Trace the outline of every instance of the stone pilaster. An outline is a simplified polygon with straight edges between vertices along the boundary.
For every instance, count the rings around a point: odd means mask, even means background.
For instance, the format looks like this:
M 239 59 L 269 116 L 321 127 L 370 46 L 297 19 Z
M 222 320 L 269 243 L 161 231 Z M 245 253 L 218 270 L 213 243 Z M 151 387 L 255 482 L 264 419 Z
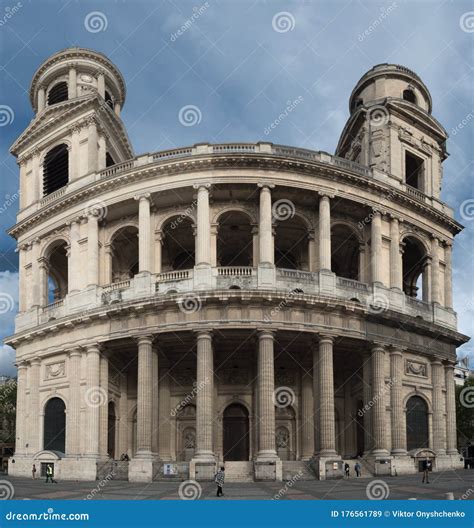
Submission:
M 156 459 L 158 455 L 158 442 L 159 420 L 159 356 L 157 347 L 155 346 L 152 350 L 152 424 L 152 451 Z
M 433 390 L 432 395 L 433 421 L 433 448 L 437 455 L 446 455 L 446 426 L 444 414 L 444 406 L 443 384 L 444 375 L 442 362 L 436 359 L 431 364 Z
M 319 362 L 319 343 L 315 340 L 312 345 L 313 374 L 313 407 L 314 411 L 313 415 L 314 433 L 314 456 L 316 457 L 320 450 L 320 390 L 319 385 L 320 381 Z
M 33 454 L 40 450 L 41 446 L 39 435 L 39 418 L 40 414 L 39 403 L 39 396 L 40 374 L 41 360 L 38 358 L 33 358 L 30 363 L 28 378 L 29 392 L 29 407 L 28 405 L 29 417 L 28 426 L 26 429 L 28 432 L 28 451 Z
M 455 395 L 454 372 L 454 365 L 450 363 L 444 366 L 445 374 L 446 400 L 446 421 L 447 455 L 457 455 L 458 453 L 457 447 L 456 424 L 456 408 Z
M 392 217 L 390 223 L 390 287 L 402 290 L 403 286 L 402 271 L 402 256 L 400 250 L 400 232 L 399 219 L 395 217 Z
M 100 421 L 100 431 L 99 452 L 102 457 L 106 457 L 108 453 L 108 408 L 109 390 L 108 392 L 109 384 L 109 360 L 103 353 L 100 358 L 100 383 L 101 395 L 103 398 L 103 403 L 100 407 L 99 411 Z
M 319 265 L 321 271 L 331 271 L 331 228 L 330 205 L 330 199 L 328 195 L 322 194 L 319 201 Z
M 321 335 L 319 339 L 319 402 L 320 408 L 319 412 L 320 424 L 320 444 L 319 457 L 331 457 L 336 456 L 335 431 L 334 389 L 333 364 L 333 349 L 334 337 L 327 335 Z
M 394 347 L 390 352 L 391 392 L 391 436 L 392 440 L 391 455 L 406 455 L 406 427 L 403 409 L 402 378 L 403 380 L 403 350 Z
M 373 445 L 372 454 L 376 456 L 387 456 L 388 453 L 385 447 L 385 374 L 384 370 L 385 362 L 385 351 L 383 345 L 375 344 L 372 348 L 372 411 Z
M 445 252 L 445 256 L 444 260 L 445 264 L 444 285 L 444 304 L 446 308 L 452 308 L 453 304 L 452 299 L 452 244 L 446 241 L 444 250 Z
M 77 71 L 75 67 L 71 67 L 69 70 L 68 77 L 68 99 L 71 99 L 77 97 Z
M 142 273 L 151 271 L 151 225 L 150 202 L 150 194 L 146 193 L 134 198 L 139 201 L 139 211 L 138 215 L 139 223 L 139 272 Z
M 69 268 L 68 287 L 70 293 L 80 290 L 80 283 L 79 285 L 81 271 L 80 270 L 80 250 L 79 246 L 80 232 L 80 226 L 79 219 L 74 219 L 70 224 L 70 244 L 68 264 Z
M 26 425 L 25 421 L 26 409 L 27 372 L 28 368 L 27 363 L 22 361 L 17 364 L 17 397 L 16 420 L 16 428 L 15 432 L 16 436 L 15 449 L 15 454 L 20 455 L 26 452 Z
M 87 240 L 88 262 L 88 286 L 94 286 L 98 285 L 99 271 L 99 251 L 98 230 L 99 232 L 98 223 L 98 217 L 97 212 L 91 211 L 88 216 L 87 226 L 88 242 Z
M 86 369 L 86 384 L 85 401 L 87 417 L 86 418 L 87 427 L 85 433 L 85 453 L 90 457 L 99 457 L 99 451 L 100 412 L 100 407 L 99 403 L 101 398 L 100 389 L 100 348 L 96 345 L 87 346 Z
M 372 411 L 370 403 L 372 396 L 372 371 L 371 356 L 368 352 L 363 355 L 363 403 L 364 407 L 363 412 L 364 442 L 364 453 L 365 455 L 371 452 L 373 443 L 372 424 Z
M 431 241 L 431 301 L 435 303 L 440 303 L 440 270 L 439 247 L 439 241 L 437 237 L 433 237 Z
M 67 455 L 79 455 L 81 451 L 81 444 L 80 440 L 81 434 L 80 414 L 81 402 L 80 386 L 81 368 L 81 361 L 82 353 L 80 349 L 74 349 L 69 354 L 68 371 L 70 372 L 69 381 L 69 406 L 67 418 L 67 429 L 66 433 L 67 447 Z
M 153 356 L 152 343 L 153 341 L 151 336 L 145 336 L 137 338 L 138 348 L 138 368 L 137 391 L 137 447 L 136 458 L 151 458 L 152 454 L 152 398 L 153 376 Z
M 210 216 L 209 193 L 210 184 L 202 184 L 194 186 L 197 188 L 197 221 L 196 244 L 196 266 L 203 266 L 210 266 Z
M 374 209 L 371 224 L 371 275 L 373 283 L 382 283 L 381 277 L 382 277 L 381 259 L 382 255 L 382 214 Z
M 301 384 L 301 460 L 309 460 L 312 456 L 314 452 L 314 421 L 313 417 L 314 413 L 313 396 L 313 377 L 311 373 L 304 371 L 302 375 Z
M 159 416 L 158 439 L 158 451 L 160 459 L 165 460 L 171 460 L 171 448 L 170 444 L 171 426 L 170 417 L 171 419 L 170 392 L 169 366 L 165 363 L 163 359 L 160 359 L 160 365 L 161 367 L 159 381 Z
M 38 90 L 37 99 L 37 112 L 38 114 L 44 110 L 45 106 L 45 88 L 44 86 L 40 86 Z
M 97 171 L 98 167 L 98 136 L 97 125 L 95 119 L 91 118 L 88 122 L 88 173 L 92 173 Z
M 274 265 L 274 242 L 273 233 L 272 210 L 271 186 L 261 184 L 260 189 L 259 224 L 259 250 L 260 264 Z

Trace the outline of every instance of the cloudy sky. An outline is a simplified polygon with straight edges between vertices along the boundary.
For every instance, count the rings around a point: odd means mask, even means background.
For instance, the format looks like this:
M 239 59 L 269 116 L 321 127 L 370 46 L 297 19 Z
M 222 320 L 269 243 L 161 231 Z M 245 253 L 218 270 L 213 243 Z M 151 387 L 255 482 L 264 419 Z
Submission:
M 333 152 L 348 114 L 348 98 L 359 77 L 375 64 L 387 62 L 402 64 L 418 73 L 430 89 L 434 105 L 433 113 L 450 133 L 442 198 L 454 208 L 456 218 L 467 227 L 456 239 L 454 253 L 455 307 L 461 332 L 474 335 L 473 241 L 474 207 L 472 146 L 474 115 L 473 65 L 474 13 L 471 1 L 433 0 L 382 2 L 367 0 L 315 0 L 311 1 L 245 0 L 103 0 L 99 1 L 55 0 L 0 0 L 0 338 L 13 333 L 16 305 L 9 300 L 17 298 L 17 259 L 14 242 L 4 231 L 14 223 L 17 209 L 18 171 L 14 158 L 8 153 L 8 148 L 33 117 L 27 92 L 34 71 L 49 55 L 69 46 L 89 47 L 107 54 L 125 75 L 128 93 L 123 115 L 136 154 L 204 142 L 256 141 L 263 140 Z M 188 104 L 198 107 L 201 121 L 193 126 L 183 126 L 178 118 L 180 109 Z M 14 373 L 13 352 L 4 346 L 0 355 L 0 373 Z M 270 134 L 267 129 L 290 102 L 299 101 L 294 110 Z M 458 351 L 461 357 L 468 354 L 474 359 L 474 347 L 470 342 Z

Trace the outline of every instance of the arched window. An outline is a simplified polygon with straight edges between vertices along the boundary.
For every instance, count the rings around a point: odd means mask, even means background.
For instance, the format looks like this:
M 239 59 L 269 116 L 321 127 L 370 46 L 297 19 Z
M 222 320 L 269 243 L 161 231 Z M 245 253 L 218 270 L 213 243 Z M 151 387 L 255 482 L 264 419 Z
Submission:
M 48 105 L 51 105 L 68 100 L 68 86 L 66 82 L 59 82 L 52 87 L 48 94 Z
M 275 266 L 279 268 L 288 269 L 309 270 L 309 253 L 308 249 L 309 243 L 309 235 L 307 226 L 299 217 L 295 216 L 286 220 L 282 220 L 278 221 L 275 229 Z
M 331 270 L 338 276 L 354 280 L 360 280 L 359 259 L 360 261 L 360 245 L 359 240 L 351 228 L 342 224 L 336 224 L 331 231 Z
M 45 196 L 68 184 L 69 170 L 69 156 L 67 144 L 60 144 L 50 150 L 45 156 L 43 164 L 43 195 Z
M 414 104 L 416 104 L 416 96 L 413 90 L 409 88 L 408 88 L 403 91 L 403 99 Z
M 49 250 L 47 254 L 47 265 L 44 270 L 47 270 L 47 299 L 43 299 L 43 304 L 49 304 L 62 299 L 68 294 L 68 258 L 66 241 L 60 240 L 55 243 Z
M 406 407 L 406 423 L 407 445 L 407 450 L 429 447 L 428 416 L 428 410 L 427 405 L 423 398 L 416 396 L 412 396 L 408 401 Z
M 51 450 L 65 453 L 66 422 L 65 405 L 62 399 L 56 397 L 50 399 L 45 406 L 44 419 L 44 427 L 43 448 L 46 450 Z
M 108 106 L 112 109 L 114 108 L 114 102 L 112 97 L 108 91 L 105 91 L 105 101 Z
M 163 228 L 162 241 L 162 272 L 192 269 L 195 264 L 195 244 L 192 221 L 187 217 L 181 215 L 169 219 Z
M 249 217 L 241 212 L 226 212 L 219 217 L 219 223 L 217 243 L 217 262 L 218 266 L 252 266 L 253 262 L 253 240 L 252 229 Z
M 111 243 L 112 251 L 112 273 L 111 282 L 118 282 L 132 278 L 138 273 L 139 266 L 138 241 L 138 229 L 133 226 L 127 226 L 118 230 L 114 235 Z
M 424 247 L 418 239 L 408 236 L 403 240 L 404 248 L 402 260 L 403 280 L 403 290 L 405 294 L 411 297 L 428 300 L 428 282 L 427 269 L 428 257 Z

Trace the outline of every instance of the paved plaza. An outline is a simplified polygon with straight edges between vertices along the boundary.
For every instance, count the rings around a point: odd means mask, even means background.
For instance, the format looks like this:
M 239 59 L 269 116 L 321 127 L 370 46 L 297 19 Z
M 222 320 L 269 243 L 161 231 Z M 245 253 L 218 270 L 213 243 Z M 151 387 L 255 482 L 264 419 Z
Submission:
M 415 498 L 419 500 L 445 499 L 448 492 L 453 492 L 455 499 L 474 499 L 474 470 L 460 470 L 432 474 L 430 484 L 421 484 L 421 475 L 414 475 L 380 478 L 353 478 L 346 480 L 273 482 L 227 483 L 225 487 L 225 496 L 221 500 L 270 500 L 277 496 L 282 500 L 334 500 L 341 499 L 364 500 L 368 498 L 367 491 L 369 484 L 375 481 L 383 481 L 386 485 L 382 485 L 383 493 L 389 492 L 388 499 L 404 499 Z M 34 481 L 18 477 L 7 477 L 14 487 L 15 492 L 14 499 L 35 499 L 39 500 L 56 499 L 82 500 L 88 498 L 96 500 L 180 500 L 179 492 L 180 482 L 155 482 L 142 484 L 119 481 L 102 482 L 66 481 L 55 484 L 46 484 L 43 479 Z M 214 483 L 200 483 L 200 500 L 216 499 L 215 494 L 216 489 Z

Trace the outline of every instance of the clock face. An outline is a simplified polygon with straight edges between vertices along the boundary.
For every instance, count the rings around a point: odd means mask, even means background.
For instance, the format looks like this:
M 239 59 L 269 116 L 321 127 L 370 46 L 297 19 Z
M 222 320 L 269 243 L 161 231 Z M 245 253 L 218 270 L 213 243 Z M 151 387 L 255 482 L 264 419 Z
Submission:
M 82 75 L 81 78 L 81 80 L 88 83 L 92 82 L 92 77 L 89 75 Z

